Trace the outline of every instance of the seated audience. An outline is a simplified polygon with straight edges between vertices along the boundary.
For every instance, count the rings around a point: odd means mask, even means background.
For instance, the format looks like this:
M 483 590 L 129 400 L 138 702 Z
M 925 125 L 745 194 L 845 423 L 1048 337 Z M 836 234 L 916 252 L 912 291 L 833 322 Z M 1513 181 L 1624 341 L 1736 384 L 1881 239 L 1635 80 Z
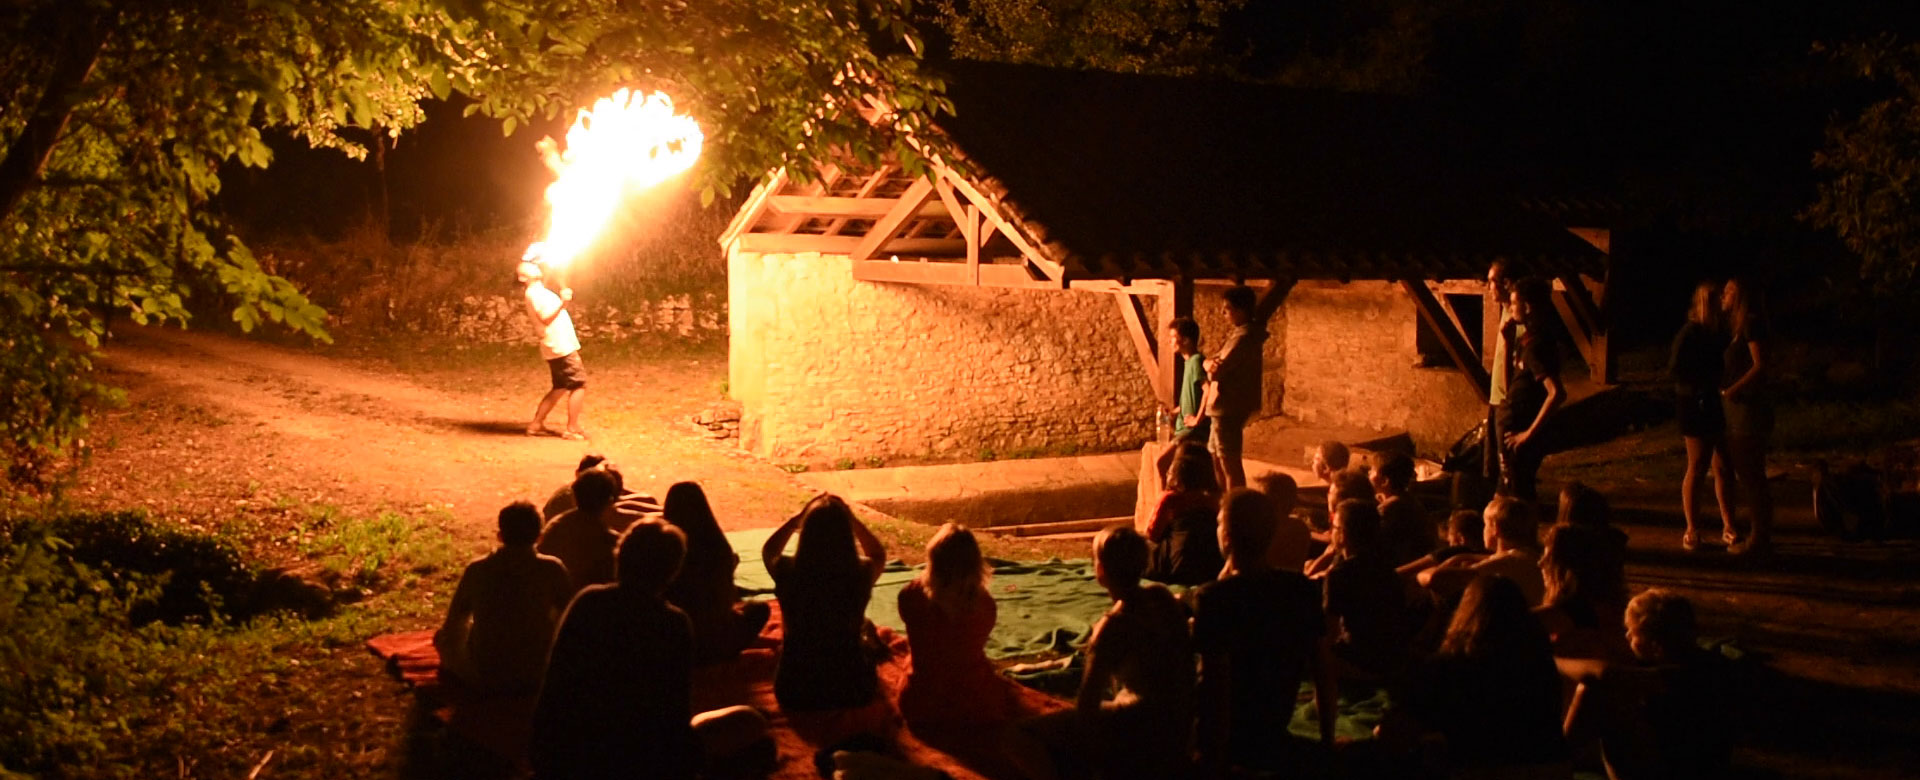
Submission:
M 1527 598 L 1529 604 L 1537 606 L 1545 596 L 1545 586 L 1539 563 L 1538 523 L 1532 505 L 1518 499 L 1502 496 L 1494 499 L 1486 508 L 1484 537 L 1489 553 L 1485 556 L 1461 554 L 1418 574 L 1418 582 L 1445 599 L 1464 591 L 1467 584 L 1480 575 L 1488 574 L 1512 579 Z
M 1439 546 L 1434 525 L 1427 517 L 1424 509 L 1410 492 L 1417 474 L 1413 457 L 1401 452 L 1379 452 L 1372 455 L 1373 470 L 1369 481 L 1378 498 L 1383 524 L 1383 549 L 1391 564 L 1398 567 L 1425 556 Z
M 1330 524 L 1336 507 L 1349 501 L 1358 501 L 1372 507 L 1376 506 L 1377 497 L 1372 488 L 1370 476 L 1365 468 L 1357 467 L 1344 470 L 1333 475 L 1332 482 L 1328 485 L 1327 500 L 1327 516 Z M 1309 577 L 1321 577 L 1337 562 L 1340 552 L 1337 545 L 1329 544 L 1319 557 L 1308 565 L 1305 571 Z M 1320 540 L 1331 542 L 1331 530 Z
M 1612 566 L 1624 567 L 1628 536 L 1625 532 L 1611 524 L 1611 513 L 1609 503 L 1603 494 L 1579 481 L 1571 481 L 1564 486 L 1559 496 L 1556 525 L 1563 526 L 1573 525 L 1593 529 L 1605 542 L 1605 549 L 1612 561 Z
M 667 491 L 663 513 L 665 521 L 681 530 L 687 539 L 688 548 L 684 565 L 666 593 L 667 599 L 687 614 L 693 625 L 696 663 L 704 664 L 729 660 L 757 639 L 771 612 L 766 602 L 740 602 L 733 580 L 739 559 L 718 524 L 703 489 L 695 482 L 678 482 Z
M 1632 663 L 1561 662 L 1561 669 L 1582 681 L 1569 708 L 1565 730 L 1575 742 L 1598 739 L 1609 776 L 1618 780 L 1712 780 L 1729 776 L 1735 691 L 1730 663 L 1723 656 L 1698 646 L 1693 607 L 1684 597 L 1654 588 L 1629 601 L 1624 621 L 1633 659 Z
M 1184 775 L 1192 724 L 1193 669 L 1185 610 L 1165 588 L 1140 583 L 1148 561 L 1148 545 L 1136 531 L 1123 527 L 1104 530 L 1094 540 L 1095 577 L 1116 601 L 1094 629 L 1086 650 L 1086 668 L 1074 709 L 1021 722 L 1009 736 L 1010 759 L 1032 780 L 1091 777 L 1157 779 Z
M 540 516 L 530 501 L 516 501 L 498 512 L 498 550 L 467 565 L 457 586 L 443 626 L 435 634 L 433 644 L 440 654 L 442 671 L 484 692 L 506 695 L 531 694 L 538 690 L 556 625 L 575 591 L 564 566 L 556 557 L 538 554 L 533 547 L 540 533 Z
M 1368 680 L 1387 680 L 1403 671 L 1421 619 L 1406 598 L 1406 587 L 1381 550 L 1381 519 L 1373 504 L 1352 500 L 1342 503 L 1334 513 L 1333 536 L 1339 559 L 1326 574 L 1323 589 L 1323 603 L 1333 655 L 1338 660 L 1340 676 Z
M 999 723 L 1011 717 L 1015 703 L 1013 683 L 999 676 L 984 650 L 997 618 L 997 604 L 986 587 L 990 570 L 973 534 L 967 528 L 950 523 L 943 525 L 927 546 L 927 567 L 899 592 L 898 607 L 910 647 L 911 667 L 899 700 L 901 713 L 915 729 Z
M 1298 572 L 1298 557 L 1292 567 L 1279 571 L 1266 563 L 1275 524 L 1274 510 L 1263 493 L 1243 489 L 1228 492 L 1219 516 L 1219 537 L 1228 562 L 1219 580 L 1201 586 L 1193 593 L 1193 644 L 1200 657 L 1198 692 L 1198 748 L 1203 764 L 1217 773 L 1229 767 L 1279 771 L 1297 757 L 1286 737 L 1300 685 L 1310 668 L 1318 673 L 1316 689 L 1321 742 L 1332 742 L 1337 700 L 1331 684 L 1323 681 L 1329 665 L 1323 657 L 1325 625 L 1318 586 Z
M 1572 776 L 1568 746 L 1560 730 L 1561 686 L 1548 641 L 1518 587 L 1510 579 L 1479 575 L 1466 588 L 1437 654 L 1414 670 L 1379 730 L 1383 742 L 1404 744 L 1412 734 L 1433 734 L 1442 738 L 1446 776 L 1456 778 L 1500 778 L 1569 780 Z
M 885 566 L 885 548 L 840 497 L 822 493 L 773 532 L 763 547 L 762 558 L 775 583 L 775 592 L 781 608 L 785 634 L 774 681 L 775 696 L 783 711 L 810 712 L 861 708 L 874 702 L 878 684 L 874 664 L 863 646 L 864 614 L 874 584 Z M 799 538 L 795 555 L 785 554 L 788 541 L 797 533 Z
M 591 585 L 612 582 L 614 578 L 614 551 L 618 536 L 600 519 L 603 512 L 612 506 L 618 487 L 614 477 L 603 470 L 590 469 L 577 476 L 572 487 L 578 506 L 549 521 L 541 534 L 537 547 L 538 552 L 556 557 L 565 565 L 576 591 Z
M 751 748 L 770 752 L 764 717 L 748 706 L 695 715 L 692 711 L 693 638 L 687 616 L 664 599 L 662 594 L 684 557 L 685 541 L 679 530 L 657 521 L 635 523 L 619 545 L 618 584 L 590 587 L 575 598 L 562 621 L 535 710 L 530 757 L 536 777 L 596 780 L 603 778 L 695 778 L 705 763 L 732 757 Z
M 1314 476 L 1325 484 L 1332 485 L 1334 476 L 1348 468 L 1351 456 L 1350 450 L 1340 441 L 1328 440 L 1316 446 L 1310 458 L 1310 469 Z
M 1398 569 L 1403 576 L 1415 576 L 1420 572 L 1445 562 L 1453 557 L 1464 554 L 1483 556 L 1488 552 L 1484 544 L 1484 523 L 1483 512 L 1469 509 L 1455 510 L 1449 517 L 1444 546 Z
M 1170 584 L 1194 585 L 1214 580 L 1224 564 L 1218 545 L 1215 526 L 1220 504 L 1211 459 L 1184 452 L 1175 459 L 1168 481 L 1168 490 L 1162 497 L 1146 532 L 1152 551 L 1145 578 Z
M 1274 513 L 1276 525 L 1266 558 L 1269 567 L 1289 571 L 1302 571 L 1314 542 L 1310 527 L 1302 520 L 1293 516 L 1293 511 L 1298 502 L 1298 487 L 1296 481 L 1284 472 L 1269 471 L 1254 479 L 1258 490 L 1266 496 Z
M 1558 525 L 1550 529 L 1545 553 L 1539 561 L 1545 589 L 1544 603 L 1535 611 L 1552 642 L 1556 657 L 1624 660 L 1628 650 L 1620 628 L 1627 601 L 1624 570 L 1603 530 L 1587 526 Z
M 624 510 L 620 525 L 616 532 L 624 529 L 625 525 L 645 513 L 660 511 L 658 504 L 650 495 L 626 490 L 622 473 L 603 454 L 589 453 L 581 458 L 575 472 L 575 477 L 591 469 L 603 469 L 615 475 L 617 490 L 616 505 Z M 576 506 L 570 482 L 558 487 L 541 509 L 541 516 L 548 522 Z

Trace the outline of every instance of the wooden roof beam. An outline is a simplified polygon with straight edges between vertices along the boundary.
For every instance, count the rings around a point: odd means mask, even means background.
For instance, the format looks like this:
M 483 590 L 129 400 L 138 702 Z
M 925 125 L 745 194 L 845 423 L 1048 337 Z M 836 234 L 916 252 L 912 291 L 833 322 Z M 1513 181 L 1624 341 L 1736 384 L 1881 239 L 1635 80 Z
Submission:
M 823 254 L 841 254 L 850 256 L 864 238 L 859 236 L 779 233 L 749 233 L 738 237 L 739 248 L 744 251 L 767 254 L 817 252 Z M 962 240 L 915 238 L 911 239 L 895 239 L 887 244 L 888 253 L 916 257 L 964 257 L 967 251 L 966 243 Z
M 1478 398 L 1487 398 L 1491 384 L 1491 379 L 1485 367 L 1481 364 L 1477 351 L 1471 347 L 1471 341 L 1439 301 L 1424 279 L 1404 279 L 1398 282 L 1414 303 L 1422 324 L 1438 336 L 1450 359 Z
M 782 214 L 826 219 L 843 218 L 876 220 L 885 215 L 898 205 L 898 198 L 861 198 L 826 196 L 777 195 L 770 198 L 769 209 Z M 947 217 L 948 213 L 942 204 L 927 203 L 913 217 Z
M 868 260 L 888 242 L 908 218 L 914 215 L 934 197 L 934 190 L 931 182 L 923 177 L 916 178 L 903 195 L 887 213 L 876 220 L 865 236 L 861 238 L 849 255 L 855 262 Z

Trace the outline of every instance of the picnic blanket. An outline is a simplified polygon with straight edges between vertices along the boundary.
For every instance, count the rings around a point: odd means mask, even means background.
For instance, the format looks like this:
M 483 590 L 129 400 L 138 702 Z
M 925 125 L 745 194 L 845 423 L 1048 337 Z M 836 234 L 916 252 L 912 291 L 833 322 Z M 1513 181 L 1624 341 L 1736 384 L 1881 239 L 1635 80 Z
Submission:
M 744 703 L 768 713 L 780 763 L 767 777 L 785 780 L 820 777 L 813 763 L 815 752 L 861 734 L 891 734 L 900 758 L 917 765 L 943 770 L 957 780 L 978 780 L 1018 776 L 1001 755 L 998 732 L 990 728 L 921 734 L 904 727 L 896 714 L 896 700 L 911 666 L 905 636 L 882 626 L 880 633 L 891 654 L 876 667 L 886 699 L 861 711 L 789 715 L 780 711 L 771 689 L 776 662 L 774 647 L 784 632 L 777 604 L 759 645 L 742 653 L 737 661 L 695 669 L 693 705 L 700 712 Z M 368 648 L 388 662 L 390 670 L 424 697 L 433 698 L 435 715 L 464 740 L 493 753 L 503 762 L 519 763 L 524 760 L 533 701 L 484 698 L 438 676 L 439 660 L 428 630 L 384 635 L 368 641 Z M 1020 709 L 1034 716 L 1067 708 L 1069 703 L 1037 691 L 1020 687 Z

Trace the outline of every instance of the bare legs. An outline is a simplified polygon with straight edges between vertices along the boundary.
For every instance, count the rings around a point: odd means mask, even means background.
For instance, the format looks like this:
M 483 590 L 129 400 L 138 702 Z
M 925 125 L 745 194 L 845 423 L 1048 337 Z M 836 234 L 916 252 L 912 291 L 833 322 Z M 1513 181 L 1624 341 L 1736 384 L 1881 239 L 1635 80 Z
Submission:
M 1714 493 L 1718 504 L 1725 536 L 1730 540 L 1733 536 L 1732 525 L 1735 506 L 1729 487 L 1724 443 L 1712 442 L 1700 437 L 1684 437 L 1687 459 L 1682 488 L 1682 508 L 1686 528 L 1683 538 L 1683 547 L 1690 550 L 1697 546 L 1699 538 L 1698 507 L 1699 481 L 1707 475 L 1711 466 Z
M 1729 437 L 1728 450 L 1734 474 L 1752 508 L 1749 537 L 1740 552 L 1766 552 L 1771 548 L 1772 503 L 1765 472 L 1766 462 L 1765 438 L 1761 436 L 1734 435 Z
M 553 409 L 564 396 L 568 399 L 566 432 L 578 434 L 584 433 L 579 423 L 584 407 L 585 387 L 572 389 L 558 388 L 549 391 L 537 405 L 532 422 L 526 431 L 530 434 L 540 434 L 549 432 L 545 421 Z

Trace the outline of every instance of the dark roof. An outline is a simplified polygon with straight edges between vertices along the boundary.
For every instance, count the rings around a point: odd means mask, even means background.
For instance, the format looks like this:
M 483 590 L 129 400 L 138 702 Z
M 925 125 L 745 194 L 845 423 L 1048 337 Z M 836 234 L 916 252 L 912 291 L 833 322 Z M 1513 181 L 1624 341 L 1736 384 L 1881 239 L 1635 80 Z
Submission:
M 1039 239 L 1044 253 L 1065 266 L 1071 278 L 1219 277 L 1223 276 L 1361 279 L 1477 277 L 1494 257 L 1543 270 L 1595 270 L 1603 258 L 1551 215 L 1525 206 L 1468 127 L 1435 106 L 1400 97 L 1296 89 L 1252 84 L 961 61 L 946 64 L 955 114 L 939 121 L 982 187 Z

